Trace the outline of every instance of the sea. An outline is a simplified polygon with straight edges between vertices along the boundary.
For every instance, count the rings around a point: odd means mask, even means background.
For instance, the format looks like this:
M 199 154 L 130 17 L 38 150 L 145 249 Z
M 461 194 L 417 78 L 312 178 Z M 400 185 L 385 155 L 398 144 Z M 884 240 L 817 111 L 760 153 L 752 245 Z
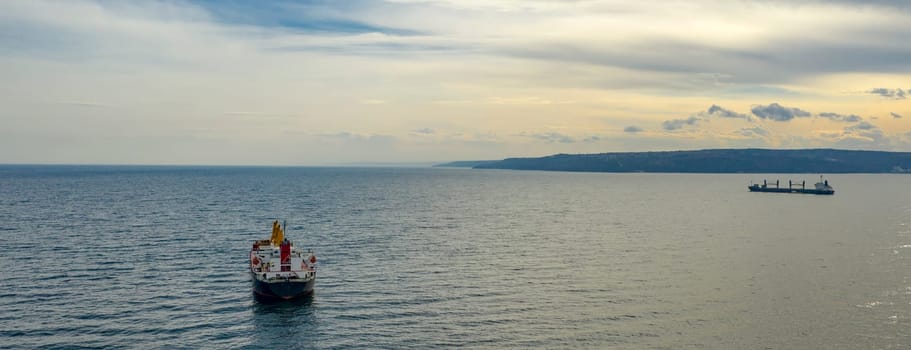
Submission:
M 911 174 L 831 174 L 826 177 L 837 192 L 831 196 L 747 192 L 747 185 L 765 180 L 817 182 L 820 174 L 701 174 L 585 173 L 438 168 L 87 166 L 3 165 L 0 176 L 0 349 L 268 349 L 434 349 L 438 348 L 661 349 L 911 349 Z M 253 241 L 270 237 L 272 220 L 287 222 L 286 237 L 316 253 L 319 267 L 314 295 L 297 300 L 276 302 L 254 298 L 247 259 Z

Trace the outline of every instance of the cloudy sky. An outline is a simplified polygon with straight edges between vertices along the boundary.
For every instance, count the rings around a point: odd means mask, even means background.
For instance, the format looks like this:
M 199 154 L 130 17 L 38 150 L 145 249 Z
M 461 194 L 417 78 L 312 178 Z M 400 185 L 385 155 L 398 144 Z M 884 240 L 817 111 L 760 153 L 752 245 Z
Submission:
M 911 151 L 911 6 L 904 1 L 757 1 L 415 0 L 357 1 L 161 1 L 11 0 L 0 2 L 0 163 L 204 164 L 295 165 L 466 160 L 557 154 L 721 148 L 831 148 Z

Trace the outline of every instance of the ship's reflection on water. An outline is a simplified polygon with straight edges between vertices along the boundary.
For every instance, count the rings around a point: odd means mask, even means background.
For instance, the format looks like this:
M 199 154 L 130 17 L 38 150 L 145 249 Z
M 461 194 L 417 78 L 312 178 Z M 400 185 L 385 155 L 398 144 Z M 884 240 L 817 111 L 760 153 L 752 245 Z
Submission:
M 284 300 L 259 297 L 254 295 L 252 305 L 252 320 L 254 328 L 252 343 L 253 348 L 309 348 L 318 347 L 315 341 L 320 338 L 316 336 L 320 331 L 318 319 L 318 306 L 314 304 L 314 294 L 290 300 Z
M 314 295 L 313 293 L 300 297 L 288 300 L 276 298 L 265 297 L 255 293 L 251 293 L 254 301 L 254 307 L 262 307 L 266 308 L 271 307 L 291 307 L 298 308 L 311 306 L 314 300 Z

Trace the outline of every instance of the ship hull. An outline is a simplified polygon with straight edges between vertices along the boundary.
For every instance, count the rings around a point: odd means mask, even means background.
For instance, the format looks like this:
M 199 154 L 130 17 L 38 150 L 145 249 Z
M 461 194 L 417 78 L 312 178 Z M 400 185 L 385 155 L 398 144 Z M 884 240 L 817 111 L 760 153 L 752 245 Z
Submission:
M 257 295 L 263 297 L 281 299 L 292 299 L 312 294 L 315 286 L 315 278 L 307 280 L 287 280 L 263 281 L 254 275 L 252 279 L 253 281 L 253 292 Z
M 826 195 L 830 195 L 834 194 L 834 190 L 826 190 L 808 189 L 786 188 L 773 188 L 765 187 L 765 188 L 755 185 L 748 187 L 749 191 L 754 192 L 786 193 L 798 193 L 811 194 Z

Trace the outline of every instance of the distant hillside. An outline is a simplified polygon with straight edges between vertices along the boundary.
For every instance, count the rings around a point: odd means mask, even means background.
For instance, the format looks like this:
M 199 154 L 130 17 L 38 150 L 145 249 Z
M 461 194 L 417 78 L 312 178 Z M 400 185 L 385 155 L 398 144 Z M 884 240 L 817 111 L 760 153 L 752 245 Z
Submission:
M 434 165 L 434 167 L 452 167 L 473 168 L 487 163 L 496 162 L 500 162 L 495 160 L 486 160 L 484 161 L 457 161 L 446 163 Z
M 557 171 L 606 172 L 668 172 L 691 173 L 904 173 L 911 172 L 911 152 L 858 151 L 827 149 L 781 150 L 755 149 L 716 149 L 712 150 L 656 152 L 640 152 L 585 154 L 560 154 L 537 158 L 510 158 L 503 160 L 476 164 L 473 168 L 482 169 L 542 170 Z

